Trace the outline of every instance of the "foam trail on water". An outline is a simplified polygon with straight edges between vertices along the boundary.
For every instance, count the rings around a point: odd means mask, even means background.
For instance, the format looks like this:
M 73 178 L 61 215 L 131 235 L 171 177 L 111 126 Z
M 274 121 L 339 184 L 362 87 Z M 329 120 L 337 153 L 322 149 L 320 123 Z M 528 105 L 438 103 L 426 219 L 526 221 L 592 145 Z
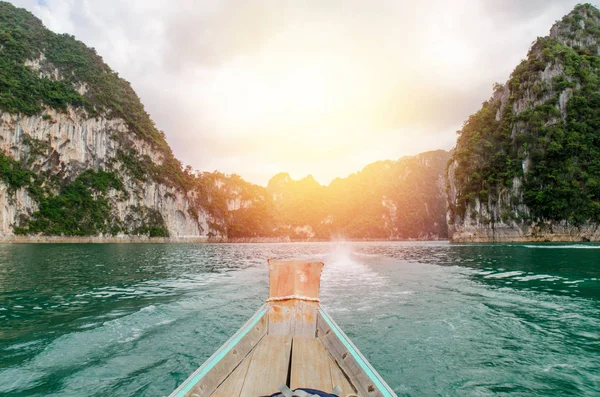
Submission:
M 323 270 L 321 287 L 321 297 L 325 307 L 335 313 L 345 311 L 352 307 L 359 311 L 368 311 L 375 303 L 370 301 L 371 295 L 366 291 L 381 290 L 386 289 L 388 280 L 364 262 L 365 258 L 354 253 L 350 244 L 340 241 L 334 244 L 325 258 L 325 266 Z
M 374 271 L 360 259 L 353 251 L 351 246 L 343 242 L 337 242 L 329 253 L 326 258 L 326 264 L 323 271 L 322 280 L 324 284 L 331 284 L 335 285 L 342 284 L 346 287 L 354 285 L 369 285 L 374 287 L 385 283 L 384 278 Z

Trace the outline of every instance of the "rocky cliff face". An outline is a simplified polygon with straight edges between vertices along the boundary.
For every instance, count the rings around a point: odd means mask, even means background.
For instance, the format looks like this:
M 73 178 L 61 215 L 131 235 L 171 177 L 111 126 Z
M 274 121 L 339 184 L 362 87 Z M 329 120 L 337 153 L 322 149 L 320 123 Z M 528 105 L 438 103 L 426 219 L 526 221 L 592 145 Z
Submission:
M 515 241 L 600 241 L 598 226 L 600 218 L 600 141 L 597 137 L 600 126 L 600 13 L 593 5 L 580 5 L 553 26 L 549 36 L 536 39 L 526 58 L 514 71 L 506 85 L 496 85 L 492 97 L 485 102 L 481 110 L 469 118 L 461 131 L 448 168 L 448 220 L 450 237 L 456 242 Z
M 0 114 L 0 150 L 36 173 L 59 177 L 65 184 L 87 169 L 108 170 L 116 173 L 124 186 L 125 196 L 110 191 L 109 198 L 112 217 L 124 227 L 114 235 L 120 237 L 127 235 L 149 235 L 149 233 L 136 233 L 136 229 L 140 229 L 151 223 L 167 232 L 155 237 L 169 237 L 177 239 L 206 238 L 211 230 L 207 222 L 210 217 L 201 209 L 192 215 L 191 210 L 195 204 L 191 193 L 150 180 L 141 180 L 131 174 L 121 159 L 121 153 L 134 151 L 149 162 L 160 165 L 163 157 L 146 142 L 136 137 L 122 119 L 90 118 L 84 113 L 70 107 L 65 112 L 48 109 L 41 115 L 30 116 L 5 113 Z M 14 225 L 21 225 L 23 217 L 29 217 L 39 210 L 38 202 L 31 197 L 26 187 L 12 189 L 5 183 L 0 183 L 0 202 L 3 217 L 0 226 L 0 237 L 4 238 L 14 235 Z M 153 213 L 158 219 L 146 219 Z
M 0 2 L 0 240 L 11 240 L 16 235 L 41 236 L 93 236 L 119 238 L 168 237 L 172 239 L 203 239 L 220 236 L 220 232 L 215 229 L 222 221 L 213 217 L 201 202 L 202 193 L 195 185 L 195 178 L 175 159 L 162 134 L 155 127 L 129 84 L 112 71 L 93 50 L 68 35 L 56 35 L 45 28 L 39 20 L 26 11 Z

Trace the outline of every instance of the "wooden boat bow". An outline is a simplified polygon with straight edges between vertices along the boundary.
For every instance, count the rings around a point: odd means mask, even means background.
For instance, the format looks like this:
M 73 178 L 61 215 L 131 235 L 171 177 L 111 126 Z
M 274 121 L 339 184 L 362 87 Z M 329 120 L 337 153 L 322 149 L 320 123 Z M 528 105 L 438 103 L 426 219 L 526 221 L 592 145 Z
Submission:
M 269 260 L 269 296 L 265 305 L 195 372 L 172 393 L 170 397 L 249 397 L 268 396 L 278 391 L 277 386 L 283 382 L 292 389 L 309 388 L 330 392 L 336 385 L 342 388 L 341 396 L 357 395 L 363 397 L 396 397 L 394 393 L 337 325 L 320 306 L 319 294 L 321 274 L 324 264 L 319 262 L 285 261 Z
M 273 260 L 269 260 L 269 278 L 270 292 L 267 300 L 268 326 L 268 335 L 281 335 L 315 337 L 316 333 L 317 314 L 320 304 L 319 295 L 321 271 L 324 266 L 322 262 L 311 262 L 289 261 L 285 262 Z

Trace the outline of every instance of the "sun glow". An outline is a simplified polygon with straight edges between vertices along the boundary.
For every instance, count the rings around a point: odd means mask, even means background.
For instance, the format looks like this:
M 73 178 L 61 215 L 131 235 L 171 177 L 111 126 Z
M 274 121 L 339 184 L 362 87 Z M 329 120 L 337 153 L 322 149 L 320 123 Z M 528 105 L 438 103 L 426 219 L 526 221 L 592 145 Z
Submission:
M 211 80 L 208 87 L 202 89 L 211 93 L 210 100 L 206 105 L 212 108 L 212 117 L 225 127 L 233 129 L 244 128 L 250 129 L 259 128 L 281 127 L 295 123 L 313 125 L 323 121 L 329 113 L 340 109 L 344 103 L 338 99 L 344 96 L 348 97 L 350 93 L 345 90 L 343 82 L 345 78 L 342 71 L 336 75 L 337 66 L 317 61 L 306 61 L 300 64 L 271 66 L 264 69 L 255 68 L 249 69 L 245 66 L 234 64 L 220 70 Z
M 254 183 L 265 184 L 275 172 L 286 171 L 299 178 L 312 173 L 321 183 L 359 170 L 368 163 L 440 148 L 450 149 L 455 141 L 455 132 L 487 97 L 494 82 L 504 82 L 535 36 L 545 36 L 549 25 L 575 4 L 576 0 L 542 2 L 439 0 L 421 2 L 399 1 L 304 2 L 267 0 L 252 2 L 228 1 L 180 1 L 175 8 L 167 0 L 145 0 L 97 2 L 9 0 L 29 7 L 56 32 L 73 34 L 96 49 L 110 65 L 132 83 L 159 129 L 163 129 L 176 156 L 184 163 L 202 171 L 220 170 L 227 173 L 237 173 Z
M 396 29 L 395 20 L 382 18 L 380 27 L 368 27 L 369 33 L 364 32 L 360 21 L 349 21 L 347 26 L 336 26 L 318 19 L 286 24 L 284 28 L 252 48 L 241 46 L 233 55 L 215 67 L 199 69 L 193 103 L 198 106 L 198 125 L 208 125 L 212 128 L 203 135 L 212 149 L 211 156 L 220 156 L 220 163 L 231 163 L 231 168 L 219 166 L 224 172 L 239 172 L 239 166 L 250 158 L 254 158 L 254 169 L 261 166 L 262 184 L 266 183 L 274 170 L 288 172 L 299 178 L 311 173 L 323 184 L 338 176 L 344 176 L 359 170 L 368 163 L 383 159 L 393 159 L 427 150 L 450 147 L 454 137 L 455 125 L 445 130 L 427 130 L 428 118 L 436 119 L 440 112 L 432 115 L 431 108 L 442 105 L 438 85 L 422 83 L 432 80 L 441 81 L 445 91 L 463 89 L 465 72 L 472 67 L 472 51 L 460 36 L 450 29 L 441 33 L 438 28 L 423 32 L 427 46 L 417 47 L 405 36 L 396 37 L 389 34 Z M 441 142 L 436 137 L 444 133 L 448 136 Z
M 385 66 L 375 63 L 319 54 L 311 56 L 281 58 L 278 53 L 263 57 L 249 68 L 247 59 L 239 58 L 211 73 L 207 72 L 197 100 L 202 102 L 203 121 L 215 126 L 214 134 L 228 143 L 222 149 L 223 154 L 231 153 L 231 146 L 241 146 L 245 154 L 265 152 L 265 174 L 286 171 L 298 178 L 312 172 L 323 184 L 337 176 L 345 176 L 370 162 L 385 158 L 397 158 L 399 154 L 416 153 L 426 148 L 413 139 L 419 128 L 396 130 L 398 135 L 387 141 L 374 139 L 375 129 L 391 128 L 385 124 L 391 113 L 396 117 L 412 117 L 421 110 L 410 108 L 414 95 L 409 82 L 403 81 L 390 84 L 378 78 L 377 69 Z M 322 163 L 321 172 L 306 165 Z M 357 156 L 365 159 L 356 165 Z M 390 107 L 388 98 L 397 109 Z M 239 167 L 239 163 L 234 163 L 231 168 Z

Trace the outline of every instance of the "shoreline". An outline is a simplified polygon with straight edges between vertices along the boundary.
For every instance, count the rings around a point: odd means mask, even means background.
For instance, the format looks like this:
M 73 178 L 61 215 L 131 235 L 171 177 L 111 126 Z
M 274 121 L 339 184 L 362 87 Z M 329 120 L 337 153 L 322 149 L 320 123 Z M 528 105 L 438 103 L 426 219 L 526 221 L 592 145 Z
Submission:
M 150 243 L 203 243 L 218 242 L 206 237 L 194 237 L 174 238 L 138 236 L 114 236 L 109 237 L 99 236 L 22 236 L 10 235 L 10 236 L 0 236 L 0 244 L 81 244 L 97 244 L 108 243 L 113 244 Z
M 404 239 L 373 239 L 369 238 L 359 239 L 296 239 L 272 237 L 235 238 L 209 237 L 176 237 L 172 238 L 137 236 L 117 236 L 113 237 L 89 236 L 12 236 L 0 236 L 0 244 L 249 244 L 280 243 L 322 243 L 345 242 L 447 242 L 451 244 L 471 244 L 475 245 L 484 244 L 523 243 L 599 243 L 598 239 L 584 239 L 571 236 L 560 236 L 565 238 L 551 238 L 545 237 L 506 239 L 463 238 Z
M 462 238 L 448 239 L 449 242 L 453 244 L 488 244 L 493 243 L 497 244 L 508 243 L 599 243 L 600 239 L 595 238 L 577 237 L 567 237 L 563 238 L 557 237 L 549 237 L 540 237 L 509 239 L 496 239 L 474 238 Z
M 125 236 L 114 236 L 109 237 L 99 236 L 23 236 L 12 235 L 8 236 L 0 236 L 0 244 L 141 244 L 183 244 L 187 243 L 202 244 L 227 244 L 278 243 L 317 243 L 343 241 L 346 242 L 399 242 L 420 241 L 424 242 L 431 241 L 450 241 L 447 239 L 440 238 L 428 239 L 342 239 L 338 240 L 324 239 L 291 239 L 287 237 L 257 237 L 239 238 L 205 237 L 196 236 L 190 237 L 169 237 Z
M 592 233 L 577 232 L 543 233 L 530 234 L 518 233 L 499 233 L 489 236 L 482 233 L 455 233 L 448 239 L 452 243 L 470 243 L 474 244 L 487 243 L 581 243 L 600 242 L 600 234 L 595 231 Z

